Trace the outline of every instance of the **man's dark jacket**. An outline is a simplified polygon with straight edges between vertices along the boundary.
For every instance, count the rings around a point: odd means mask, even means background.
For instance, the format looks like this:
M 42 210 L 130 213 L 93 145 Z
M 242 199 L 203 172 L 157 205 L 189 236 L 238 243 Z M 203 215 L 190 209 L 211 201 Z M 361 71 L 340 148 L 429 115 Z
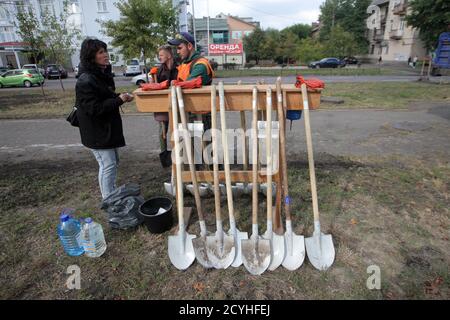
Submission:
M 111 149 L 125 146 L 125 140 L 123 134 L 122 120 L 120 114 L 120 107 L 123 103 L 122 99 L 115 92 L 115 84 L 111 73 L 108 69 L 104 71 L 99 68 L 95 68 L 87 69 L 80 65 L 80 75 L 76 84 L 76 104 L 78 108 L 77 113 L 82 144 L 87 147 L 93 149 Z

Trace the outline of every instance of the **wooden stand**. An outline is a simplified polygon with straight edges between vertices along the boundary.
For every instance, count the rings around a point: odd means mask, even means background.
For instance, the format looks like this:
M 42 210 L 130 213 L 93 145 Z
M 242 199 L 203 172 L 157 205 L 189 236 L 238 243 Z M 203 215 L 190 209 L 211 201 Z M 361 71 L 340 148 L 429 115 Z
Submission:
M 138 111 L 143 112 L 169 112 L 170 126 L 170 132 L 172 137 L 173 128 L 172 115 L 170 105 L 171 98 L 170 94 L 170 90 L 148 91 L 144 91 L 137 89 L 134 94 Z M 225 105 L 226 111 L 238 111 L 243 112 L 252 110 L 252 92 L 254 85 L 224 85 L 225 97 Z M 209 113 L 211 110 L 211 88 L 208 86 L 197 89 L 189 89 L 183 90 L 183 96 L 186 112 L 203 113 Z M 282 85 L 283 103 L 284 107 L 288 110 L 303 110 L 303 102 L 301 90 L 293 85 Z M 273 226 L 276 233 L 281 234 L 283 230 L 281 219 L 281 209 L 282 173 L 280 168 L 273 176 L 273 181 L 276 185 L 276 206 L 275 215 L 273 219 Z M 247 183 L 252 182 L 252 171 L 247 170 L 231 172 L 231 181 L 234 183 L 238 182 Z M 258 110 L 266 110 L 265 98 L 266 90 L 270 85 L 257 85 L 258 93 Z M 315 109 L 319 107 L 321 91 L 315 90 L 308 93 L 310 109 Z M 198 183 L 203 182 L 214 183 L 213 171 L 197 171 L 196 175 Z M 192 183 L 190 171 L 182 171 L 182 183 Z M 259 172 L 258 177 L 258 183 L 265 183 L 268 177 Z M 225 182 L 225 171 L 219 171 L 219 181 Z M 273 90 L 272 101 L 277 101 L 276 90 Z M 276 103 L 274 103 L 273 110 L 277 109 Z M 277 159 L 279 165 L 282 159 Z M 286 148 L 283 144 L 279 148 Z M 219 104 L 218 100 L 216 104 L 218 109 Z M 173 164 L 173 170 L 175 170 L 175 164 Z M 271 88 L 276 89 L 274 84 Z

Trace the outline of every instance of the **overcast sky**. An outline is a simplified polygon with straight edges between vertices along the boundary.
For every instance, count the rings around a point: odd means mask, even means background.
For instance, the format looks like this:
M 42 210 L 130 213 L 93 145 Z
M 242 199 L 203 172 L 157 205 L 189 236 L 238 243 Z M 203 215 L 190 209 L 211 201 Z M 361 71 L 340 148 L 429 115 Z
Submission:
M 208 16 L 207 5 L 209 1 L 209 16 L 214 17 L 220 13 L 229 14 L 244 17 L 253 17 L 255 21 L 260 21 L 263 29 L 271 28 L 282 29 L 288 26 L 298 23 L 304 23 L 309 24 L 318 20 L 320 6 L 325 0 L 189 0 L 190 4 L 188 11 L 192 12 L 192 6 L 194 3 L 195 15 L 196 19 L 204 16 Z

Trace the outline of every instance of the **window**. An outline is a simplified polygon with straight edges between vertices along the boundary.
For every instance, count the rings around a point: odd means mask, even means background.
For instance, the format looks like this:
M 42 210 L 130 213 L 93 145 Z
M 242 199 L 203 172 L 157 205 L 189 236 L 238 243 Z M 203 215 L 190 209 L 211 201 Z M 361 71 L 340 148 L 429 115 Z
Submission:
M 30 8 L 30 4 L 28 0 L 24 0 L 20 1 L 17 1 L 16 4 L 16 9 L 18 13 L 28 12 L 28 11 Z
M 55 13 L 53 4 L 53 0 L 39 0 L 39 4 L 40 8 L 41 16 L 43 16 L 46 14 L 53 14 Z
M 15 32 L 14 34 L 13 27 L 0 27 L 0 42 L 12 42 L 16 41 Z
M 242 38 L 242 31 L 233 31 L 232 34 L 232 39 L 237 39 L 237 40 Z
M 244 34 L 245 36 L 249 36 L 253 31 L 245 31 Z
M 69 0 L 68 4 L 69 6 L 69 12 L 73 14 L 81 12 L 80 7 L 79 1 L 77 0 Z
M 107 12 L 107 7 L 106 0 L 97 0 L 97 4 L 98 12 Z
M 216 44 L 221 44 L 228 43 L 228 32 L 222 32 L 218 31 L 220 32 L 214 32 L 212 36 L 213 36 L 213 43 Z
M 1 6 L 0 7 L 0 20 L 9 20 L 10 18 L 10 17 L 9 13 L 7 9 Z

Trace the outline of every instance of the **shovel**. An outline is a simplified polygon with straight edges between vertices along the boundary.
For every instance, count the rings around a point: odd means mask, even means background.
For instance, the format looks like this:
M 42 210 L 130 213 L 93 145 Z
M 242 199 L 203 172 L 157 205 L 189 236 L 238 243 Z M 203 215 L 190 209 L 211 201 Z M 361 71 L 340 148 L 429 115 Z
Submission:
M 273 172 L 272 156 L 272 91 L 270 87 L 266 90 L 266 111 L 267 115 L 266 130 L 266 146 L 267 168 L 267 229 L 263 237 L 265 239 L 270 240 L 271 246 L 271 262 L 269 266 L 269 270 L 273 271 L 281 265 L 284 258 L 285 248 L 284 237 L 273 232 L 272 213 L 272 170 Z
M 194 191 L 194 195 L 199 219 L 200 229 L 200 237 L 196 238 L 192 241 L 195 253 L 197 260 L 203 267 L 208 268 L 213 268 L 212 264 L 210 261 L 206 252 L 206 240 L 207 234 L 206 225 L 204 219 L 201 200 L 199 192 L 199 185 L 198 185 L 195 167 L 192 152 L 192 147 L 191 138 L 187 127 L 187 123 L 182 92 L 180 87 L 176 87 L 177 96 L 180 115 L 181 117 L 182 127 L 184 135 L 184 139 L 190 172 Z
M 285 242 L 285 256 L 282 265 L 287 269 L 293 271 L 299 268 L 303 264 L 305 256 L 305 245 L 303 236 L 295 234 L 292 229 L 292 224 L 291 220 L 290 207 L 291 200 L 289 196 L 288 185 L 287 162 L 285 145 L 286 147 L 285 128 L 285 118 L 282 103 L 281 80 L 277 79 L 276 87 L 277 91 L 277 108 L 280 127 L 280 151 L 282 170 L 282 174 L 284 203 L 286 218 L 286 231 L 284 236 Z
M 250 240 L 242 240 L 242 257 L 245 268 L 253 275 L 260 275 L 269 267 L 271 260 L 271 250 L 270 241 L 261 238 L 258 234 L 258 222 L 257 218 L 258 212 L 258 192 L 257 188 L 252 188 L 252 234 Z M 253 166 L 252 179 L 253 185 L 256 186 L 258 181 L 258 148 L 257 125 L 257 88 L 253 87 L 253 94 L 252 109 L 253 113 L 252 134 L 252 145 Z
M 169 258 L 173 265 L 180 270 L 185 270 L 195 261 L 195 254 L 192 241 L 197 237 L 187 233 L 185 229 L 184 214 L 184 202 L 182 188 L 182 177 L 181 168 L 182 162 L 180 158 L 180 145 L 178 127 L 178 111 L 176 105 L 176 94 L 175 87 L 171 87 L 171 97 L 173 118 L 173 122 L 175 145 L 176 173 L 176 179 L 178 194 L 177 200 L 178 220 L 179 227 L 176 235 L 169 236 L 168 245 Z
M 215 269 L 226 269 L 232 264 L 235 258 L 236 250 L 233 236 L 224 233 L 222 225 L 221 211 L 220 198 L 218 158 L 217 131 L 216 98 L 216 87 L 213 83 L 211 87 L 211 114 L 213 159 L 214 181 L 214 193 L 216 217 L 216 232 L 214 236 L 207 236 L 207 255 Z
M 248 238 L 248 234 L 245 232 L 241 232 L 237 229 L 234 215 L 233 198 L 233 194 L 231 184 L 231 180 L 229 158 L 228 144 L 227 140 L 226 127 L 225 100 L 223 82 L 219 82 L 219 97 L 220 113 L 221 121 L 222 139 L 222 143 L 224 151 L 224 163 L 226 182 L 227 197 L 229 214 L 230 224 L 229 234 L 233 235 L 234 239 L 236 252 L 234 260 L 232 264 L 233 267 L 239 267 L 242 263 L 241 241 Z
M 313 153 L 310 122 L 309 107 L 306 84 L 302 84 L 301 86 L 304 110 L 304 115 L 307 144 L 308 158 L 310 173 L 311 187 L 314 218 L 314 229 L 313 236 L 305 239 L 306 252 L 310 261 L 314 267 L 320 270 L 327 270 L 333 263 L 335 256 L 335 251 L 331 235 L 322 234 L 320 225 L 316 182 Z

